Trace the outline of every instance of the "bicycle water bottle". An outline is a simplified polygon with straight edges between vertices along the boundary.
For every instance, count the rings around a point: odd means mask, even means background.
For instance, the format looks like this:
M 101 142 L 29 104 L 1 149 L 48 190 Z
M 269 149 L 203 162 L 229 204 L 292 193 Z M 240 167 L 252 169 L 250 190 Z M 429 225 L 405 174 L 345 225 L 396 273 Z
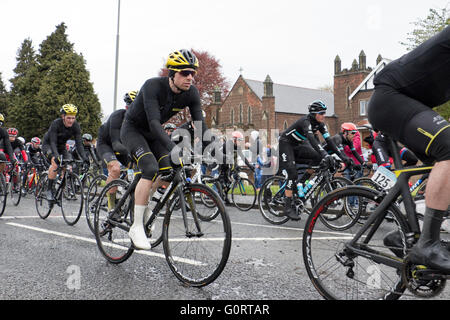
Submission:
M 127 177 L 129 182 L 132 182 L 134 177 L 134 174 L 133 169 L 127 169 Z
M 166 191 L 165 188 L 161 187 L 159 187 L 154 193 L 152 197 L 152 201 L 156 202 L 160 202 L 158 201 L 160 200 L 162 196 L 165 192 Z
M 298 195 L 300 198 L 304 197 L 304 190 L 302 184 L 303 183 L 298 183 L 297 186 Z
M 311 180 L 307 180 L 305 184 L 306 191 L 305 192 L 310 189 L 311 189 L 315 182 L 315 179 Z

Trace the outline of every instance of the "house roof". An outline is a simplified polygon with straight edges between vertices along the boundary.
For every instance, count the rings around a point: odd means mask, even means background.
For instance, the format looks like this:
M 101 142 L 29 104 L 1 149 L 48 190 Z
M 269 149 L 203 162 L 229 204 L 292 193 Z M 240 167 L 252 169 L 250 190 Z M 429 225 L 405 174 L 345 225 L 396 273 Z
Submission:
M 313 89 L 273 83 L 273 94 L 275 98 L 275 112 L 281 112 L 299 114 L 308 114 L 308 105 L 315 100 L 322 100 L 328 107 L 326 115 L 330 116 L 334 115 L 334 96 L 332 92 L 317 89 Z M 264 82 L 255 80 L 245 79 L 244 80 L 259 98 L 262 99 L 264 92 Z
M 383 58 L 378 64 L 371 72 L 361 83 L 350 95 L 348 99 L 348 100 L 352 100 L 353 98 L 359 91 L 364 90 L 369 90 L 374 89 L 373 80 L 376 74 L 380 72 L 384 67 L 392 61 L 393 60 Z

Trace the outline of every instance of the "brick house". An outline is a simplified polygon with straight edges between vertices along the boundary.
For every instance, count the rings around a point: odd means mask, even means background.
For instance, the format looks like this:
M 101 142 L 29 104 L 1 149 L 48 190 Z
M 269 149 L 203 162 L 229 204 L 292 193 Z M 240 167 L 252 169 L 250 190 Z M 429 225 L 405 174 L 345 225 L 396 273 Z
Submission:
M 291 86 L 273 83 L 269 75 L 262 81 L 246 79 L 240 75 L 223 101 L 221 99 L 220 92 L 214 92 L 214 103 L 205 107 L 207 124 L 211 127 L 216 128 L 224 132 L 228 129 L 256 130 L 265 129 L 270 133 L 272 129 L 278 129 L 280 133 L 283 131 L 302 116 L 308 113 L 308 104 L 315 100 L 319 99 L 325 102 L 328 106 L 327 115 L 327 122 L 334 132 L 337 121 L 334 112 L 334 100 L 333 93 L 328 91 Z
M 368 124 L 367 115 L 367 106 L 374 89 L 373 80 L 376 74 L 382 70 L 391 60 L 382 58 L 380 54 L 377 56 L 376 65 L 373 69 L 366 66 L 366 56 L 363 50 L 360 52 L 358 61 L 354 58 L 351 68 L 341 70 L 341 61 L 339 56 L 336 56 L 334 63 L 334 106 L 339 125 L 345 122 L 352 122 L 357 125 L 363 138 L 369 134 L 369 130 L 363 126 Z

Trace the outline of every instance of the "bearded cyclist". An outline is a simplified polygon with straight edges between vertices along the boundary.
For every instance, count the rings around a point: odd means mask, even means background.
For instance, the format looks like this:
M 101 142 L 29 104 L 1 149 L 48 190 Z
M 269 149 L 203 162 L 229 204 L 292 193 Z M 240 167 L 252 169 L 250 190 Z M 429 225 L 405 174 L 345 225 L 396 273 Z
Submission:
M 193 121 L 202 121 L 202 133 L 207 128 L 202 115 L 200 96 L 198 90 L 193 84 L 194 77 L 199 66 L 197 57 L 189 50 L 179 50 L 170 54 L 165 65 L 169 72 L 168 77 L 157 77 L 149 79 L 144 83 L 131 107 L 126 112 L 120 135 L 121 140 L 137 163 L 138 168 L 142 171 L 142 177 L 136 186 L 135 195 L 134 222 L 130 228 L 129 235 L 135 247 L 139 249 L 149 250 L 151 246 L 144 230 L 144 217 L 148 215 L 148 201 L 154 180 L 159 170 L 171 170 L 172 164 L 179 165 L 177 156 L 171 157 L 171 152 L 175 144 L 164 130 L 162 124 L 167 122 L 171 117 L 188 106 Z
M 44 136 L 43 140 L 42 151 L 47 158 L 51 163 L 48 174 L 48 183 L 47 200 L 54 201 L 53 188 L 56 177 L 58 165 L 60 165 L 63 158 L 66 159 L 71 159 L 70 153 L 66 148 L 67 140 L 74 138 L 77 150 L 85 165 L 89 165 L 89 160 L 84 151 L 84 148 L 82 143 L 81 130 L 79 125 L 76 121 L 76 117 L 78 110 L 76 106 L 72 104 L 66 104 L 61 107 L 60 111 L 61 117 L 53 121 Z

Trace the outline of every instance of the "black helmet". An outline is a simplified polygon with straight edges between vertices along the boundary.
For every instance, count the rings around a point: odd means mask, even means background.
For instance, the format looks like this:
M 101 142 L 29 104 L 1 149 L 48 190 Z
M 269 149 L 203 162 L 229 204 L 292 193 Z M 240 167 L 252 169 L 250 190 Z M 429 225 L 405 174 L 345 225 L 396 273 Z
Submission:
M 320 100 L 314 100 L 308 107 L 309 114 L 310 113 L 318 113 L 323 112 L 327 110 L 327 105 L 326 107 L 325 103 Z
M 93 139 L 91 134 L 87 133 L 85 133 L 84 135 L 83 133 L 82 139 L 88 141 L 92 141 Z

